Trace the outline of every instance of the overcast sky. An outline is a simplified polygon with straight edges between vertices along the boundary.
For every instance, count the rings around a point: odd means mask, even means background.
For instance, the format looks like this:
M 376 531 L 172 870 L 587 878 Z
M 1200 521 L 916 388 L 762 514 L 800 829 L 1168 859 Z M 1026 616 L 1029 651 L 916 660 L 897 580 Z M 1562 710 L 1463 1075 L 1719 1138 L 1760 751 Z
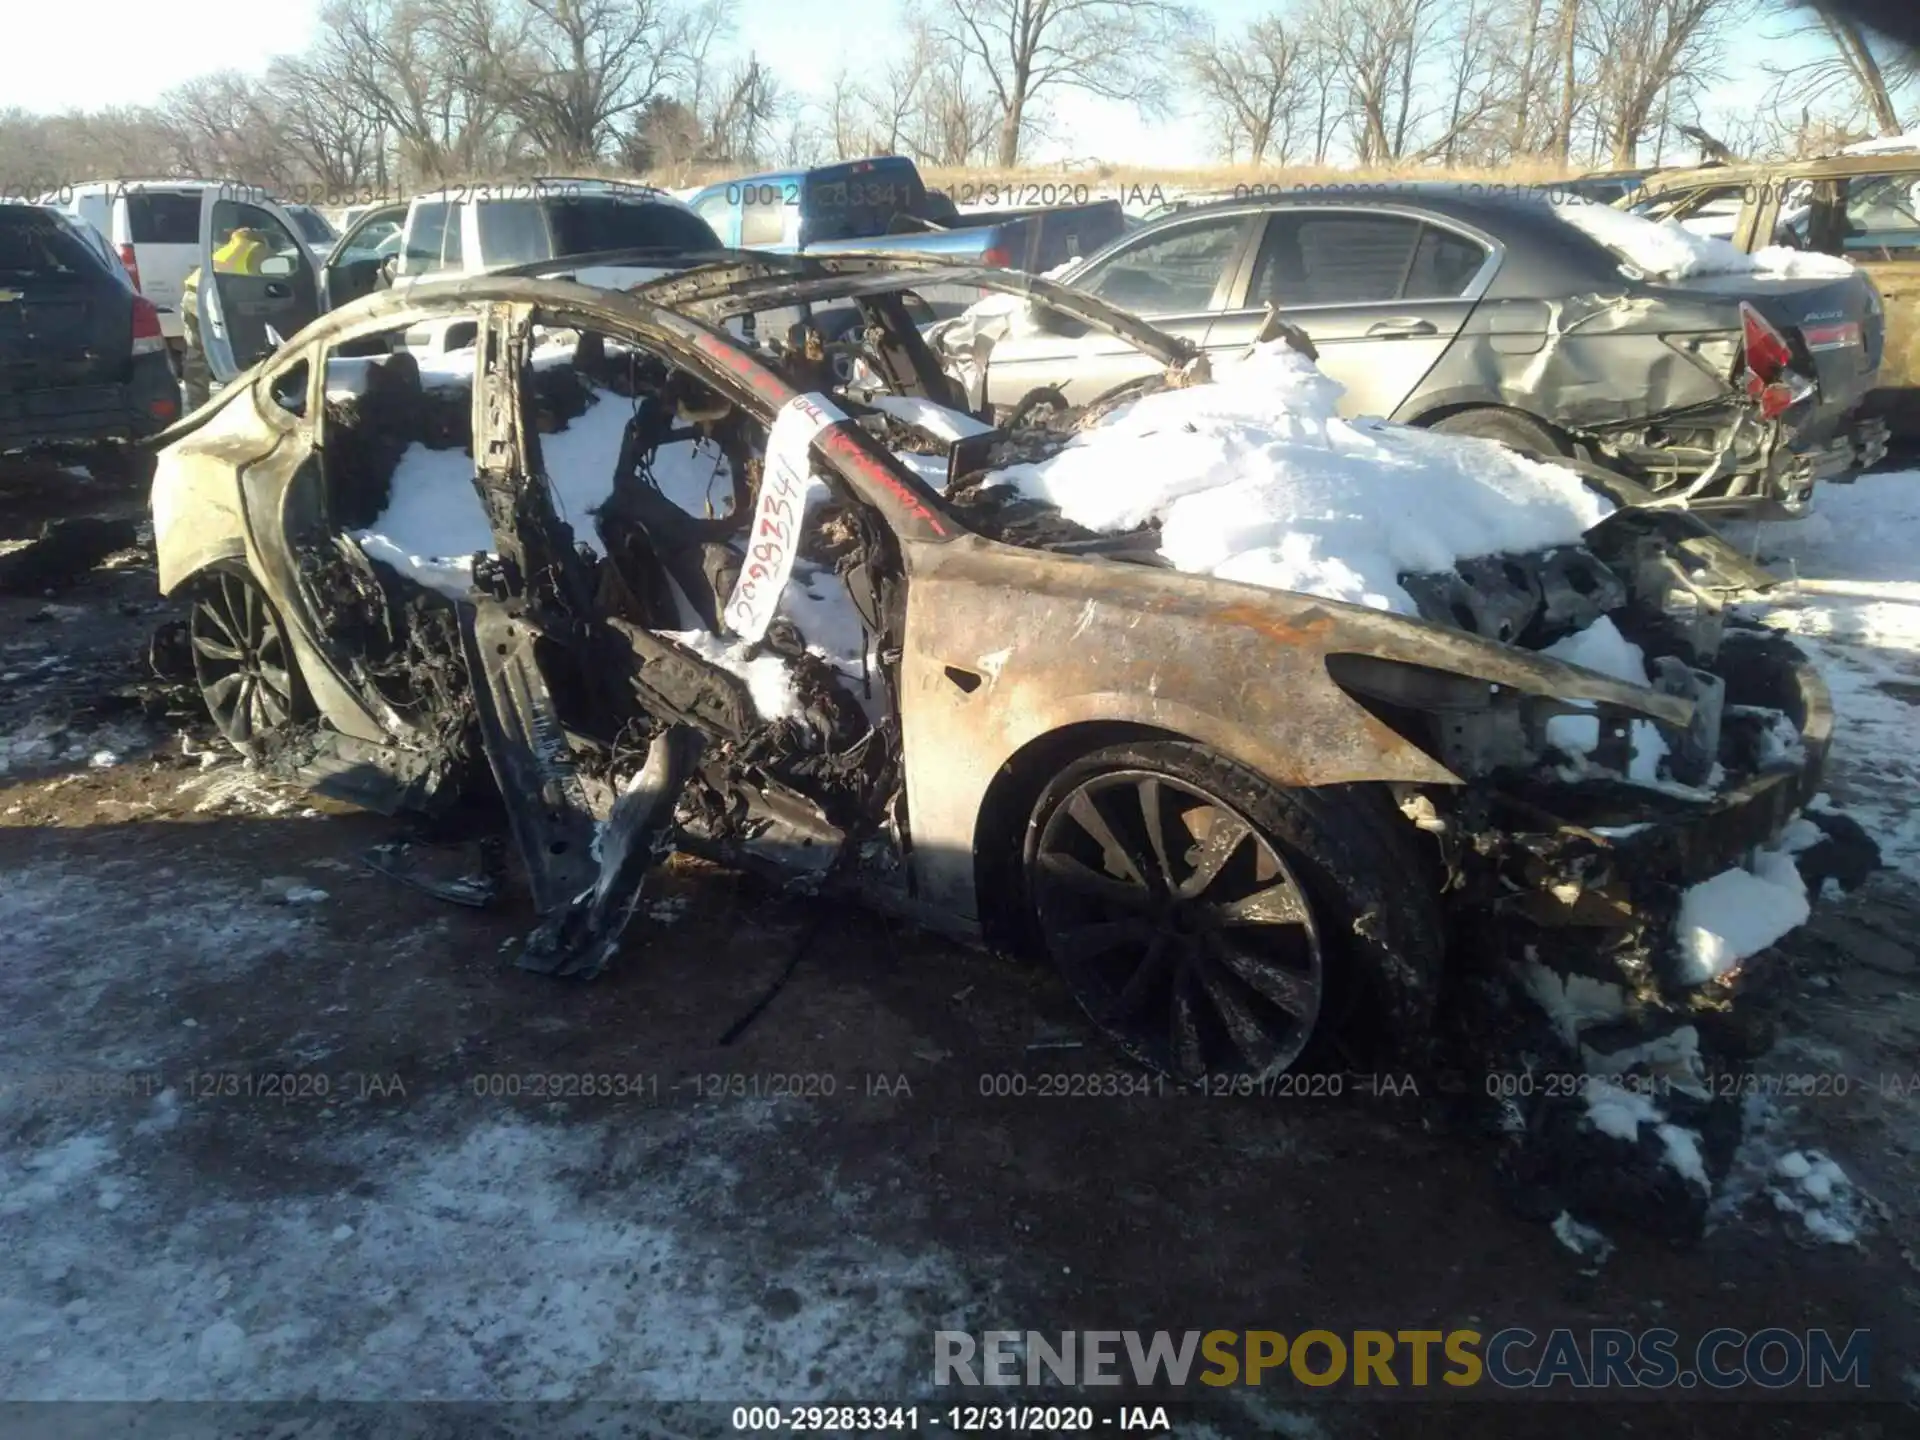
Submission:
M 92 0 L 74 6 L 37 0 L 9 0 L 0 106 L 48 111 L 150 102 L 169 87 L 194 75 L 230 68 L 257 73 L 274 54 L 303 50 L 312 37 L 319 0 L 279 0 L 269 7 L 232 12 L 233 23 L 211 23 L 219 13 L 197 0 Z M 876 37 L 893 33 L 898 0 L 742 0 L 736 46 L 755 49 L 793 89 L 818 91 L 842 67 L 859 76 L 876 68 Z M 1033 159 L 1094 159 L 1138 165 L 1172 166 L 1204 164 L 1211 156 L 1206 130 L 1191 116 L 1146 125 L 1123 107 L 1067 96 L 1054 98 L 1057 138 L 1034 152 Z M 1783 48 L 1778 38 L 1792 23 L 1782 16 L 1746 27 L 1728 60 L 1728 80 L 1716 89 L 1713 108 L 1760 104 L 1767 84 L 1756 68 L 1761 57 L 1779 62 Z M 1273 7 L 1272 0 L 1212 0 L 1203 8 L 1216 25 L 1228 30 Z

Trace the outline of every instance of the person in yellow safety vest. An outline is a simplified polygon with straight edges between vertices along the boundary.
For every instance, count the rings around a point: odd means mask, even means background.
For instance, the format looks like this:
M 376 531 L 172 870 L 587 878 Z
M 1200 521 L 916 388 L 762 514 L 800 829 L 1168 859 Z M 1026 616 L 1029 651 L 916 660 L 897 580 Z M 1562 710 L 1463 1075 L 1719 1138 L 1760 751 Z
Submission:
M 196 407 L 207 399 L 208 381 L 200 348 L 198 305 L 198 287 L 201 275 L 200 267 L 195 266 L 182 283 L 181 311 L 186 352 L 183 358 L 183 376 L 189 408 Z M 212 254 L 214 273 L 219 275 L 260 276 L 260 265 L 275 252 L 271 236 L 258 229 L 242 226 L 236 228 Z

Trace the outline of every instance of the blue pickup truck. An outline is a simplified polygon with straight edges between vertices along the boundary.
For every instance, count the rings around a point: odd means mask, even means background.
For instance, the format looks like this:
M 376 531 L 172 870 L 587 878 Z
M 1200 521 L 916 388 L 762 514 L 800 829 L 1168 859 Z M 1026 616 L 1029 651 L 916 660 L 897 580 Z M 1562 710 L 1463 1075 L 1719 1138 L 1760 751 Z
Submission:
M 1040 273 L 1096 251 L 1127 228 L 1118 201 L 1090 201 L 1085 183 L 982 186 L 978 200 L 1009 201 L 962 213 L 951 196 L 928 188 L 911 159 L 883 156 L 803 170 L 769 172 L 709 185 L 686 199 L 727 245 L 816 254 L 869 250 L 899 251 Z M 1069 202 L 1019 205 L 1024 200 Z

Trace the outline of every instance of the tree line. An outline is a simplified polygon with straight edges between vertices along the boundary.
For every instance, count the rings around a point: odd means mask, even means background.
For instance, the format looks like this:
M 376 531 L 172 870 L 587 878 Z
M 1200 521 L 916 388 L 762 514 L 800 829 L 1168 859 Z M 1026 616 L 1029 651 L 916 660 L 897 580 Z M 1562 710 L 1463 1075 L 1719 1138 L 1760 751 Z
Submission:
M 1817 0 L 1806 7 L 1793 65 L 1767 65 L 1750 110 L 1710 117 L 1702 111 L 1738 29 L 1755 21 L 1757 0 L 1295 0 L 1226 31 L 1176 0 L 908 0 L 897 35 L 876 63 L 844 68 L 802 92 L 739 39 L 731 0 L 327 0 L 314 44 L 253 76 L 228 71 L 186 80 L 153 103 L 50 115 L 0 111 L 0 193 L 21 193 L 86 178 L 198 174 L 314 193 L 386 193 L 481 176 L 609 170 L 671 177 L 900 152 L 931 166 L 1015 166 L 1056 133 L 1059 100 L 1075 94 L 1126 104 L 1148 118 L 1199 116 L 1220 159 L 1243 164 L 1498 167 L 1525 161 L 1625 165 L 1666 158 L 1710 128 L 1734 153 L 1790 153 L 1898 130 L 1914 73 Z

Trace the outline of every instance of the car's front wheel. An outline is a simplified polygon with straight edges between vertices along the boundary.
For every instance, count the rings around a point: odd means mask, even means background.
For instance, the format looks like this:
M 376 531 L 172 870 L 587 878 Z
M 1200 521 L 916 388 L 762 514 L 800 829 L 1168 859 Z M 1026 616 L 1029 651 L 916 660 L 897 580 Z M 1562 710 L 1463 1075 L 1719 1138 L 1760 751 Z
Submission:
M 189 635 L 196 680 L 212 720 L 223 736 L 242 750 L 248 750 L 307 716 L 309 707 L 283 621 L 255 580 L 241 569 L 221 567 L 207 573 L 196 585 L 189 623 Z
M 1090 1019 L 1128 1056 L 1185 1084 L 1218 1077 L 1270 1077 L 1287 1070 L 1332 1033 L 1362 996 L 1401 1037 L 1425 1031 L 1440 960 L 1439 923 L 1420 880 L 1423 868 L 1372 795 L 1362 790 L 1288 791 L 1190 742 L 1145 741 L 1100 749 L 1064 769 L 1042 792 L 1030 818 L 1023 849 L 1025 889 L 1040 946 Z

